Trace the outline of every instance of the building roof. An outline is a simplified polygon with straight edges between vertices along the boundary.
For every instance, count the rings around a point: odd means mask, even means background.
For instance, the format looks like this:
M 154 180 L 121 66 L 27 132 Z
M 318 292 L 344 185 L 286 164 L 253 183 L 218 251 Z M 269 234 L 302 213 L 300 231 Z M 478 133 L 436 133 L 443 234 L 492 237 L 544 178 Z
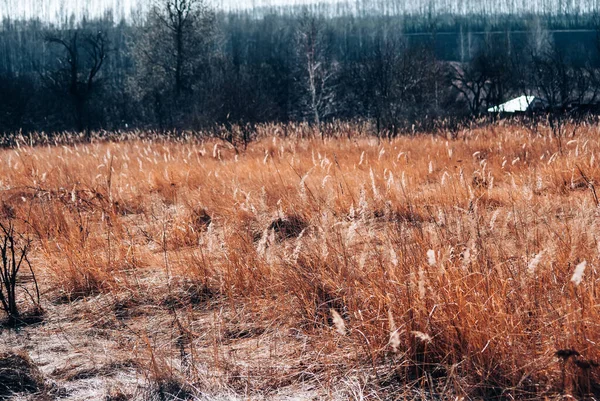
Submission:
M 528 110 L 531 104 L 535 98 L 534 96 L 524 96 L 524 95 L 497 106 L 488 109 L 488 112 L 492 113 L 496 113 L 501 112 L 507 113 L 524 112 Z

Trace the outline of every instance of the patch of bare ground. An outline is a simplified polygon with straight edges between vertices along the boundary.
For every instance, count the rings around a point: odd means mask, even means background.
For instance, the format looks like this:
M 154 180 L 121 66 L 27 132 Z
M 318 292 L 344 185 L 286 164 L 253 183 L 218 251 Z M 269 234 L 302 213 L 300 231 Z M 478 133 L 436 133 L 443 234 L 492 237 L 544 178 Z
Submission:
M 71 400 L 108 400 L 249 399 L 293 400 L 298 399 L 319 399 L 327 394 L 324 385 L 333 393 L 342 393 L 333 387 L 333 377 L 325 378 L 325 372 L 332 372 L 338 362 L 331 361 L 329 366 L 323 365 L 313 347 L 315 339 L 299 330 L 290 328 L 277 322 L 262 319 L 259 312 L 250 312 L 243 306 L 206 298 L 200 303 L 192 296 L 186 300 L 186 296 L 179 294 L 178 303 L 173 305 L 170 300 L 175 294 L 165 296 L 166 288 L 153 288 L 138 297 L 128 294 L 124 296 L 98 295 L 68 303 L 48 303 L 44 323 L 14 331 L 5 330 L 0 337 L 6 349 L 15 350 L 32 369 L 32 377 L 15 388 L 23 393 L 41 394 L 39 389 L 45 389 L 45 398 Z

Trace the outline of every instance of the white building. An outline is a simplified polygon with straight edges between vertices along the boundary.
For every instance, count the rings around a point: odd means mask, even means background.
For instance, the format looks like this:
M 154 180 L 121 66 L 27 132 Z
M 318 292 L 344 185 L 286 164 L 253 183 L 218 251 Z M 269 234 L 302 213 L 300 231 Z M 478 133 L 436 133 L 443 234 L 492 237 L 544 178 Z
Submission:
M 524 95 L 517 98 L 510 100 L 507 102 L 500 105 L 489 108 L 487 111 L 491 113 L 514 113 L 525 112 L 529 110 L 533 105 L 536 99 L 534 96 L 526 96 Z

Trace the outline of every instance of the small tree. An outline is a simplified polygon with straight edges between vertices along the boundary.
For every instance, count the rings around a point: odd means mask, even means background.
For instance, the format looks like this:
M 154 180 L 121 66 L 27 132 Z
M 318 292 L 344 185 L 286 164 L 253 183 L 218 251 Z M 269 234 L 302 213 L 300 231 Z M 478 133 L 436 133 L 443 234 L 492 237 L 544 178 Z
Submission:
M 338 72 L 338 63 L 331 59 L 326 45 L 322 23 L 318 18 L 307 14 L 300 20 L 297 32 L 297 41 L 298 57 L 303 77 L 301 82 L 304 94 L 302 104 L 305 114 L 315 125 L 319 126 L 323 118 L 333 113 L 335 95 L 334 82 Z
M 60 47 L 62 51 L 56 59 L 56 68 L 51 67 L 51 71 L 45 75 L 46 82 L 59 93 L 66 93 L 71 100 L 75 111 L 77 130 L 81 132 L 86 131 L 88 138 L 90 134 L 90 123 L 87 109 L 89 100 L 96 89 L 100 71 L 106 59 L 108 52 L 108 39 L 105 33 L 100 31 L 94 32 L 75 30 L 66 33 L 46 35 L 46 42 Z
M 487 108 L 500 104 L 512 90 L 512 78 L 510 50 L 510 43 L 494 43 L 490 35 L 486 35 L 484 42 L 468 62 L 452 65 L 450 73 L 450 81 L 453 88 L 461 94 L 467 103 L 471 114 L 477 115 Z
M 10 325 L 14 325 L 18 323 L 20 319 L 20 312 L 17 305 L 17 297 L 18 279 L 22 268 L 25 264 L 31 273 L 35 288 L 35 299 L 32 295 L 25 287 L 24 290 L 31 298 L 35 305 L 39 307 L 40 301 L 39 291 L 36 278 L 28 258 L 31 242 L 29 239 L 18 238 L 13 222 L 5 223 L 0 223 L 0 255 L 2 262 L 0 269 L 0 301 L 2 308 L 6 314 Z
M 399 78 L 399 66 L 401 65 L 402 55 L 405 50 L 403 44 L 387 35 L 381 34 L 378 38 L 373 53 L 370 57 L 370 62 L 366 64 L 365 74 L 363 79 L 366 81 L 372 105 L 372 111 L 376 121 L 377 131 L 379 136 L 382 130 L 395 128 L 396 122 L 394 110 L 398 102 L 397 82 Z
M 525 69 L 524 73 L 519 74 L 524 81 L 522 86 L 531 88 L 536 95 L 544 101 L 547 113 L 546 117 L 553 136 L 557 139 L 559 150 L 562 150 L 562 139 L 567 133 L 565 123 L 571 114 L 578 106 L 595 103 L 598 96 L 598 89 L 597 85 L 598 73 L 592 65 L 582 66 L 570 59 L 570 55 L 554 43 L 551 36 L 535 24 L 532 30 L 524 59 Z
M 436 114 L 438 105 L 438 88 L 437 84 L 442 78 L 441 65 L 437 61 L 431 47 L 422 45 L 411 45 L 406 41 L 393 35 L 389 28 L 385 28 L 377 36 L 372 50 L 367 56 L 363 64 L 360 81 L 364 88 L 362 96 L 365 102 L 369 114 L 375 121 L 378 135 L 396 136 L 401 129 L 421 124 L 427 117 Z
M 159 124 L 163 129 L 165 124 L 172 126 L 178 126 L 185 122 L 180 120 L 189 114 L 190 108 L 197 104 L 202 83 L 209 71 L 208 62 L 215 29 L 215 17 L 213 12 L 204 0 L 156 0 L 148 15 L 140 37 L 136 42 L 136 56 L 138 73 L 135 84 L 141 102 L 154 104 L 154 112 Z

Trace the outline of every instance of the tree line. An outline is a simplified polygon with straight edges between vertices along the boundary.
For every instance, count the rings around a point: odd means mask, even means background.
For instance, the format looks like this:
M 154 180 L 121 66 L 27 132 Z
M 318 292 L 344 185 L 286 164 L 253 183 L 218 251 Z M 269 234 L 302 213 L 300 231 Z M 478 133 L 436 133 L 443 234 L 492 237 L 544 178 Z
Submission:
M 314 8 L 292 8 L 292 12 L 223 12 L 214 10 L 201 0 L 160 0 L 138 17 L 117 21 L 109 11 L 100 18 L 75 20 L 55 25 L 38 20 L 3 20 L 0 33 L 0 129 L 3 133 L 22 131 L 76 131 L 88 134 L 96 130 L 156 129 L 166 131 L 211 130 L 232 140 L 234 134 L 246 141 L 252 138 L 255 123 L 299 121 L 317 125 L 334 120 L 370 120 L 379 135 L 395 135 L 402 132 L 431 129 L 438 121 L 466 118 L 484 113 L 486 109 L 516 96 L 531 95 L 539 97 L 548 111 L 583 109 L 590 111 L 600 96 L 600 19 L 594 13 L 503 15 L 433 13 L 425 7 L 414 15 L 388 13 L 326 14 Z M 558 26 L 582 29 L 576 32 L 553 32 Z

